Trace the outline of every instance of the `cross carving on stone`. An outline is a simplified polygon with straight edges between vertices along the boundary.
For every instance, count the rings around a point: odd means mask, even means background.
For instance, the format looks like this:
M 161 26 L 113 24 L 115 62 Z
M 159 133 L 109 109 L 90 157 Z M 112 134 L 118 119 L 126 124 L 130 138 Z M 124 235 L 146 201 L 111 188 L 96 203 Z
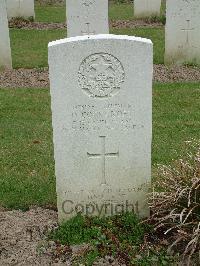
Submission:
M 21 4 L 21 0 L 18 0 L 18 7 L 20 10 Z
M 107 184 L 106 177 L 106 164 L 105 166 L 106 161 L 106 157 L 119 157 L 119 151 L 115 153 L 106 153 L 106 138 L 107 137 L 103 136 L 98 137 L 101 139 L 101 153 L 97 154 L 88 153 L 87 151 L 88 158 L 100 158 L 101 160 L 102 168 L 101 166 L 102 170 L 102 176 L 101 185 Z
M 21 3 L 22 5 L 23 0 L 18 0 L 18 7 L 20 10 L 21 7 Z
M 182 31 L 186 31 L 187 33 L 187 38 L 186 41 L 188 45 L 189 43 L 189 32 L 194 30 L 194 28 L 190 28 L 190 20 L 186 20 L 187 22 L 187 28 L 185 29 L 181 29 Z
M 90 31 L 90 23 L 85 23 L 87 28 L 85 32 L 83 31 L 81 31 L 82 35 L 94 35 L 95 33 L 95 31 L 91 32 L 93 31 Z

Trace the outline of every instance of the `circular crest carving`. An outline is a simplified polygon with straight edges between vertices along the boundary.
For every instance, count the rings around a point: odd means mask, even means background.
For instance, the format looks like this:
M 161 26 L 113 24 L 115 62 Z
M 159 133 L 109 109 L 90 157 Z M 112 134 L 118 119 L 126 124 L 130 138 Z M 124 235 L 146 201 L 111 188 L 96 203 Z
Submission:
M 78 81 L 81 88 L 91 97 L 97 97 L 101 98 L 110 97 L 118 93 L 125 78 L 125 74 L 124 69 L 121 63 L 117 58 L 112 55 L 104 53 L 96 53 L 98 54 L 93 54 L 84 59 L 81 64 L 79 69 L 78 76 Z

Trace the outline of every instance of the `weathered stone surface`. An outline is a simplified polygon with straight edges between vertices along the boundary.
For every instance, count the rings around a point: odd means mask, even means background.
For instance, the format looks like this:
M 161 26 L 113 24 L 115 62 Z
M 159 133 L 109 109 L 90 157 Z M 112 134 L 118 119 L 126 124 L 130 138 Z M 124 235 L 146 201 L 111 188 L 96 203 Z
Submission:
M 67 33 L 68 37 L 80 36 L 84 35 L 105 34 L 109 33 L 108 12 L 108 0 L 75 0 L 77 1 L 71 0 L 66 0 L 67 18 Z
M 129 211 L 133 210 L 141 216 L 148 216 L 149 212 L 146 200 L 146 196 L 151 176 L 151 142 L 152 120 L 152 74 L 153 70 L 152 55 L 152 44 L 150 40 L 127 36 L 105 35 L 97 35 L 95 36 L 81 36 L 57 41 L 49 43 L 49 59 L 54 139 L 54 152 L 56 169 L 58 204 L 59 220 L 67 219 L 73 216 L 79 211 L 91 215 L 110 215 L 124 211 Z
M 11 53 L 10 43 L 9 32 L 7 15 L 6 6 L 5 0 L 1 0 L 0 3 L 0 68 L 12 68 L 12 64 Z
M 167 11 L 166 15 L 167 19 L 166 21 L 165 52 L 165 64 L 178 64 L 187 63 L 200 64 L 200 4 L 200 0 L 167 0 Z
M 34 0 L 6 0 L 7 4 L 7 8 L 8 18 L 9 19 L 17 17 L 22 17 L 26 18 L 35 17 L 34 6 Z
M 160 15 L 161 1 L 162 0 L 134 0 L 134 16 L 137 17 L 141 17 L 139 18 L 145 17 L 157 15 Z

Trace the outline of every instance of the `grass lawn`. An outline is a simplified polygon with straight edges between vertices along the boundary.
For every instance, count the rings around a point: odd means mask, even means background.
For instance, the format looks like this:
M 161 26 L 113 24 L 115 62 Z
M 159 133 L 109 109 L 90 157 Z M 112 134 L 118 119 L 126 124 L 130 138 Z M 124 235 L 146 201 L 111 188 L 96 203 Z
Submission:
M 27 30 L 11 29 L 10 31 L 11 43 L 13 63 L 13 68 L 35 68 L 44 67 L 48 65 L 48 50 L 47 52 L 48 43 L 51 41 L 63 38 L 65 38 L 67 33 L 63 30 Z
M 0 205 L 16 208 L 24 208 L 34 204 L 41 205 L 56 204 L 56 198 L 54 168 L 50 103 L 49 89 L 0 89 L 0 141 L 1 145 L 0 154 L 1 161 L 0 166 Z M 174 158 L 178 158 L 185 148 L 184 141 L 194 138 L 199 138 L 200 124 L 199 118 L 200 114 L 199 104 L 200 100 L 200 83 L 196 84 L 154 84 L 153 111 L 153 158 L 154 170 L 157 164 L 168 164 Z
M 199 139 L 200 125 L 200 110 L 199 106 L 200 100 L 200 83 L 192 84 L 187 83 L 183 84 L 172 83 L 174 84 L 157 84 L 154 86 L 153 101 L 153 164 L 167 164 L 173 159 L 177 159 L 182 154 L 184 154 L 185 148 L 184 141 L 190 140 L 193 138 Z
M 37 6 L 36 4 L 35 9 L 35 21 L 42 22 L 57 22 L 64 23 L 66 20 L 66 14 L 65 7 L 59 6 Z
M 21 89 L 17 90 L 9 90 L 0 90 L 0 141 L 1 145 L 0 156 L 1 160 L 0 167 L 0 205 L 12 207 L 24 207 L 32 204 L 32 203 L 40 205 L 55 202 L 55 184 L 53 159 L 52 142 L 51 117 L 49 98 L 49 91 L 44 89 L 36 90 L 32 89 L 28 90 Z
M 133 19 L 134 17 L 134 5 L 132 4 L 122 4 L 118 3 L 120 4 L 110 4 L 109 7 L 109 19 L 118 20 L 124 20 Z
M 29 68 L 44 67 L 48 65 L 47 60 L 47 50 L 48 42 L 59 39 L 64 38 L 67 36 L 66 30 L 27 30 L 11 29 L 10 32 L 13 61 L 14 68 Z M 132 35 L 149 38 L 153 41 L 154 45 L 154 64 L 163 63 L 164 57 L 164 30 L 159 28 L 155 29 L 149 28 L 140 28 L 138 29 L 119 29 L 111 30 L 111 33 L 115 34 L 119 34 Z

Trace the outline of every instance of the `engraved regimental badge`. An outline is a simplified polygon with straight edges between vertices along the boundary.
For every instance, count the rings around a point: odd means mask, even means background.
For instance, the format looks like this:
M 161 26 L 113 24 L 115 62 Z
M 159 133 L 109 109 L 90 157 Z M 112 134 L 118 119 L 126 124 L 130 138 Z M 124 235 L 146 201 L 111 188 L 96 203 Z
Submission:
M 86 6 L 89 6 L 93 4 L 95 0 L 82 0 L 82 4 Z
M 112 55 L 104 53 L 96 53 L 98 54 L 93 54 L 84 59 L 81 64 L 79 69 L 78 76 L 78 82 L 81 88 L 88 96 L 98 98 L 105 98 L 113 96 L 118 93 L 125 78 L 125 74 L 124 69 L 121 63 L 117 58 Z

